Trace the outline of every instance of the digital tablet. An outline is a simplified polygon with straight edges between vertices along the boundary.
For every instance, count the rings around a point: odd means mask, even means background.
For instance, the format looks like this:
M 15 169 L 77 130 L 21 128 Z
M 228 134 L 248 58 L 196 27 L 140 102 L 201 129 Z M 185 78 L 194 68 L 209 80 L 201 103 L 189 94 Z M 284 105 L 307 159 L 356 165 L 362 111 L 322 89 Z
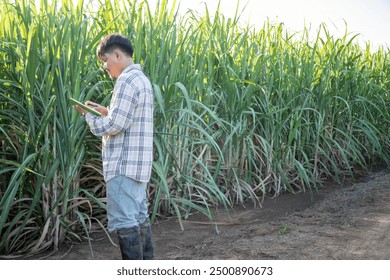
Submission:
M 99 112 L 89 107 L 83 103 L 72 98 L 69 98 L 69 99 L 73 105 L 77 105 L 82 108 L 89 112 L 98 116 L 102 116 L 103 115 Z

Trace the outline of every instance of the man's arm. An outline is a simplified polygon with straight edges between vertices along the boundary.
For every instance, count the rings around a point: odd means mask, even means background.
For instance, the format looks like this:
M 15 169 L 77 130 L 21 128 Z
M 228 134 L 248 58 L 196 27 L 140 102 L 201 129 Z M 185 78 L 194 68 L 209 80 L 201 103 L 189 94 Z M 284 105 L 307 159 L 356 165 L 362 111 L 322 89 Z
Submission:
M 120 81 L 118 80 L 115 85 L 114 90 L 109 109 L 104 117 L 97 117 L 90 114 L 86 114 L 86 120 L 90 127 L 92 133 L 98 136 L 110 135 L 114 135 L 128 128 L 132 120 L 133 114 L 138 101 L 134 89 L 130 84 L 125 81 Z

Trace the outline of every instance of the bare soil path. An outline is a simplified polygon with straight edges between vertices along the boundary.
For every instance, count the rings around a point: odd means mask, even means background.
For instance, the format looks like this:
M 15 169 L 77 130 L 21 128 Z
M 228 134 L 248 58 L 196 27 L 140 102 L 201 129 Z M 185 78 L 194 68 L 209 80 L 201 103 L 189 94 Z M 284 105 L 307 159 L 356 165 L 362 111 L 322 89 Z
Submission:
M 237 207 L 227 215 L 225 210 L 216 211 L 216 224 L 211 224 L 204 216 L 196 215 L 184 222 L 184 231 L 182 231 L 178 222 L 174 220 L 161 220 L 153 226 L 156 259 L 172 260 L 185 259 L 281 259 L 291 260 L 312 259 L 361 259 L 390 260 L 390 170 L 386 169 L 366 175 L 359 183 L 337 186 L 333 185 L 324 187 L 312 196 L 308 193 L 298 194 L 284 194 L 275 199 L 265 199 L 261 208 L 249 204 L 245 207 Z M 94 233 L 92 247 L 95 259 L 110 260 L 120 259 L 119 249 L 111 243 L 103 232 Z M 71 249 L 65 247 L 47 259 L 92 259 L 88 241 L 78 244 L 74 244 Z

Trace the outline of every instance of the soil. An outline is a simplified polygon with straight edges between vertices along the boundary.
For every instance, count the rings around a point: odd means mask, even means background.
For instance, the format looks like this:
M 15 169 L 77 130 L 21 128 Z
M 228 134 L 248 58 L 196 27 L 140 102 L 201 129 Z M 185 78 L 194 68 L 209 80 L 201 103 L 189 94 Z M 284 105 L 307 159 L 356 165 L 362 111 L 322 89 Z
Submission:
M 229 210 L 215 209 L 215 223 L 211 223 L 204 215 L 194 215 L 183 223 L 184 231 L 177 220 L 159 220 L 153 225 L 155 253 L 156 259 L 164 260 L 221 259 L 305 260 L 360 259 L 390 260 L 390 168 L 367 174 L 356 183 L 328 184 L 314 193 L 284 194 L 274 198 L 265 198 L 260 207 L 250 204 Z M 45 259 L 64 259 L 68 260 L 87 259 L 114 260 L 121 259 L 119 248 L 113 244 L 118 241 L 113 235 L 112 244 L 104 231 L 92 233 L 92 255 L 87 241 L 68 247 L 64 246 L 57 252 Z

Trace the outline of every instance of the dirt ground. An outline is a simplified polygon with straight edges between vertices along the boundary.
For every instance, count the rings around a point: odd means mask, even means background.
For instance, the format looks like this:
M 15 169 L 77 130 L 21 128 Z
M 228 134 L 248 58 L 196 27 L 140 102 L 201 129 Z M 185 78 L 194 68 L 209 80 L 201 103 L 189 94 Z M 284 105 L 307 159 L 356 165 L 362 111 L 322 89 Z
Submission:
M 296 194 L 284 194 L 274 199 L 266 198 L 261 207 L 254 208 L 253 204 L 249 204 L 245 207 L 236 207 L 227 214 L 225 210 L 216 210 L 216 224 L 212 224 L 203 216 L 195 215 L 183 223 L 184 232 L 176 220 L 159 220 L 153 227 L 156 259 L 167 260 L 216 259 L 257 259 L 270 260 L 279 259 L 290 260 L 319 259 L 323 260 L 342 259 L 354 260 L 361 259 L 390 260 L 390 169 L 383 169 L 363 176 L 358 183 L 346 183 L 342 185 L 328 184 L 312 195 L 308 193 Z M 104 233 L 98 232 L 92 235 L 93 258 L 87 242 L 73 244 L 70 248 L 65 246 L 60 251 L 45 259 L 88 259 L 113 260 L 120 259 L 119 248 L 113 245 Z M 117 242 L 114 236 L 112 241 Z

